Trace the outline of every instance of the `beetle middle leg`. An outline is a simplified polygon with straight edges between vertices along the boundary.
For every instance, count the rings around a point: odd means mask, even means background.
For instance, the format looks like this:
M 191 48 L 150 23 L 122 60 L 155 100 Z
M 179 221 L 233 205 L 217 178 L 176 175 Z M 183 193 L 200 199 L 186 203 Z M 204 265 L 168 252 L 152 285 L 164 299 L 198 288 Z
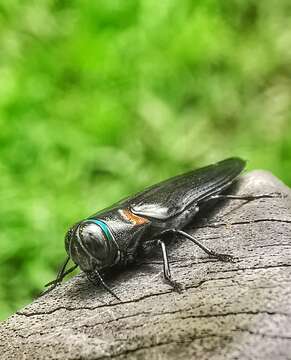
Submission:
M 164 235 L 168 233 L 177 234 L 182 236 L 190 240 L 191 241 L 209 255 L 218 259 L 225 262 L 234 262 L 235 258 L 231 255 L 222 253 L 218 253 L 210 249 L 209 249 L 196 239 L 185 231 L 173 228 L 174 229 L 168 229 L 163 232 L 162 235 Z
M 170 268 L 169 264 L 167 251 L 165 243 L 161 240 L 160 239 L 156 241 L 161 247 L 163 259 L 163 271 L 164 279 L 165 279 L 167 283 L 173 287 L 175 291 L 180 292 L 182 291 L 182 285 L 172 279 Z

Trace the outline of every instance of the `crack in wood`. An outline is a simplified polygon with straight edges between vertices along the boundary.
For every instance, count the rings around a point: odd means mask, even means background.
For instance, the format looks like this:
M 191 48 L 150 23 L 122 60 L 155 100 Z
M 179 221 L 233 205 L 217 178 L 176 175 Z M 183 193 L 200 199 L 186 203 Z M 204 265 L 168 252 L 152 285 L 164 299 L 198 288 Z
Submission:
M 93 311 L 97 309 L 112 307 L 120 306 L 132 303 L 136 303 L 152 297 L 160 296 L 170 294 L 175 291 L 171 289 L 170 291 L 148 294 L 138 298 L 126 301 L 120 302 L 109 303 L 91 307 L 82 306 L 84 307 L 78 307 L 60 306 L 50 310 L 46 311 L 32 312 L 18 311 L 16 314 L 20 316 L 30 317 L 35 316 L 45 315 L 49 315 L 61 310 L 70 311 L 75 311 L 88 310 Z M 285 267 L 291 267 L 291 264 L 285 264 L 273 266 L 269 265 L 267 266 L 255 267 L 232 269 L 227 270 L 211 271 L 207 271 L 207 274 L 214 273 L 222 273 L 237 272 L 245 270 L 254 270 L 269 269 Z M 230 277 L 215 277 L 217 278 L 212 278 L 200 280 L 197 284 L 185 285 L 185 290 L 187 290 L 201 287 L 205 283 L 213 281 L 225 280 Z

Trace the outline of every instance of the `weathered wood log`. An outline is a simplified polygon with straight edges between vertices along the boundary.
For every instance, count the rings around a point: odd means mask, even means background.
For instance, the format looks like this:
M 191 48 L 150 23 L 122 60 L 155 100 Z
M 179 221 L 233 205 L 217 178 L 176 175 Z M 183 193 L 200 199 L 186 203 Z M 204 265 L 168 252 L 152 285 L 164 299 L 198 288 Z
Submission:
M 187 240 L 177 239 L 170 248 L 173 277 L 186 287 L 181 294 L 175 292 L 161 280 L 161 264 L 151 263 L 128 269 L 108 282 L 121 299 L 120 303 L 104 290 L 91 286 L 82 273 L 18 312 L 0 325 L 0 359 L 152 359 L 291 359 L 291 190 L 274 177 L 265 171 L 253 171 L 239 180 L 232 192 L 242 194 L 264 194 L 277 193 L 276 197 L 251 201 L 229 200 L 215 205 L 214 209 L 192 224 L 189 231 L 209 247 L 220 252 L 231 253 L 239 258 L 235 263 L 225 263 L 209 257 Z

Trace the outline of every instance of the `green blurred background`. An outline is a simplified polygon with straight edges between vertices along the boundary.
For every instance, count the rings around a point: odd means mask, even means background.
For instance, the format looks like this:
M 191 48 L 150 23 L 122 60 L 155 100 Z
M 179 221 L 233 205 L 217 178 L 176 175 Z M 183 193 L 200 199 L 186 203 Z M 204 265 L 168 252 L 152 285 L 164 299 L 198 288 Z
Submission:
M 291 90 L 291 51 L 290 0 L 267 0 L 263 1 L 243 0 L 228 1 L 152 0 L 79 0 L 73 1 L 33 0 L 0 0 L 0 285 L 0 319 L 4 318 L 30 301 L 55 274 L 64 257 L 63 235 L 70 224 L 149 184 L 189 169 L 233 155 L 238 155 L 249 160 L 248 169 L 263 168 L 270 170 L 291 186 L 291 145 L 290 122 Z

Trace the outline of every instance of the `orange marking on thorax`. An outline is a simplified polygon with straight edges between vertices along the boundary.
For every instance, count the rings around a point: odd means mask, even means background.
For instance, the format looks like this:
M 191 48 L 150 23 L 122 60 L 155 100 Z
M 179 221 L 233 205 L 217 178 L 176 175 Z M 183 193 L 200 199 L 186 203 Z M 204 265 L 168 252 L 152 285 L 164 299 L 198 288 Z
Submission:
M 141 225 L 149 222 L 149 220 L 143 217 L 137 215 L 133 213 L 128 209 L 123 209 L 121 212 L 123 217 L 131 222 L 136 225 Z

